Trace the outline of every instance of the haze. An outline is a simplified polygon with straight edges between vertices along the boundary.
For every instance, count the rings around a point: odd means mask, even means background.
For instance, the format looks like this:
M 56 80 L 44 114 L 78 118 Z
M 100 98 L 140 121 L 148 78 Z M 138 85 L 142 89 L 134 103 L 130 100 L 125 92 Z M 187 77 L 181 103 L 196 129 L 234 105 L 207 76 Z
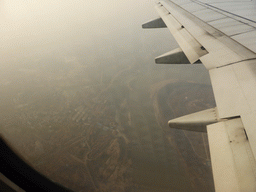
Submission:
M 0 15 L 1 38 L 0 49 L 1 62 L 0 67 L 0 131 L 36 169 L 52 179 L 76 191 L 116 191 L 120 192 L 131 191 L 204 191 L 213 189 L 209 155 L 206 135 L 167 128 L 167 121 L 172 118 L 215 106 L 208 73 L 202 65 L 154 65 L 155 57 L 178 47 L 167 29 L 143 30 L 140 26 L 145 22 L 158 16 L 154 8 L 154 1 L 146 0 L 101 0 L 97 1 L 87 0 L 82 1 L 56 0 L 33 1 L 29 0 L 10 0 L 1 2 Z
M 1 56 L 8 60 L 14 55 L 25 56 L 35 54 L 40 54 L 37 52 L 50 52 L 54 50 L 69 49 L 68 46 L 76 44 L 83 44 L 88 47 L 92 46 L 99 47 L 104 46 L 101 41 L 102 38 L 108 38 L 113 33 L 124 36 L 128 35 L 130 41 L 131 35 L 127 34 L 133 29 L 140 29 L 140 24 L 150 17 L 156 15 L 153 9 L 154 2 L 148 1 L 88 1 L 68 1 L 48 0 L 40 2 L 25 0 L 17 1 L 13 0 L 11 1 L 5 1 L 1 3 L 1 18 L 0 22 L 2 39 L 1 46 Z

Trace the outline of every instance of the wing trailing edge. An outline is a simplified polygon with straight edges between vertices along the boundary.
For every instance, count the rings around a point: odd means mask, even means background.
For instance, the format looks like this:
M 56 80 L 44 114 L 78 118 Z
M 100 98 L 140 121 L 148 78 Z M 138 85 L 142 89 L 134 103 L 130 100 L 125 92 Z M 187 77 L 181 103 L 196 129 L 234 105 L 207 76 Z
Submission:
M 203 111 L 177 118 L 169 121 L 169 127 L 187 130 L 205 132 L 207 131 L 208 135 L 214 180 L 215 186 L 215 190 L 221 192 L 256 191 L 256 117 L 256 69 L 255 65 L 256 59 L 256 47 L 254 41 L 256 38 L 255 22 L 249 21 L 243 22 L 240 17 L 219 9 L 208 6 L 215 1 L 210 1 L 206 3 L 196 0 L 160 0 L 156 6 L 157 11 L 179 45 L 182 51 L 174 50 L 156 58 L 156 63 L 173 63 L 175 56 L 180 54 L 183 60 L 184 54 L 191 64 L 200 60 L 209 71 L 215 97 L 217 108 Z M 229 21 L 240 24 L 232 26 L 232 31 L 228 26 Z M 239 26 L 243 26 L 245 30 L 241 31 Z
M 179 22 L 162 4 L 158 4 L 155 8 L 166 25 L 172 34 L 182 50 L 190 62 L 192 64 L 198 61 L 200 57 L 201 57 L 207 54 L 208 52 L 203 46 L 203 45 L 198 42 L 188 31 L 184 26 L 184 25 Z
M 246 133 L 242 122 L 240 118 L 237 118 L 213 124 L 207 126 L 207 129 L 211 158 L 213 174 L 215 186 L 215 190 L 218 192 L 226 191 L 224 192 L 249 192 L 256 191 L 256 164 L 254 156 Z

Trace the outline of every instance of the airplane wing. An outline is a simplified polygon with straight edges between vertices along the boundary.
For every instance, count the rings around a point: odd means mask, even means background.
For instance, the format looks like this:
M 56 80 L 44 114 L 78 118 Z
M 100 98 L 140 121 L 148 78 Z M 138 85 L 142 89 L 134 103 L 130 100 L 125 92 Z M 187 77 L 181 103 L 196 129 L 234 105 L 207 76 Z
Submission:
M 237 191 L 256 191 L 256 164 L 255 160 L 256 154 L 256 8 L 256 1 L 224 0 L 162 0 L 157 2 L 156 9 L 161 17 L 151 21 L 143 25 L 143 28 L 160 28 L 167 27 L 170 31 L 180 47 L 174 50 L 156 58 L 156 63 L 167 63 L 171 64 L 184 63 L 196 63 L 201 62 L 209 71 L 216 102 L 216 108 L 199 112 L 169 121 L 170 127 L 198 131 L 207 131 L 208 135 L 215 187 L 216 191 L 232 192 Z M 177 61 L 177 57 L 182 58 Z

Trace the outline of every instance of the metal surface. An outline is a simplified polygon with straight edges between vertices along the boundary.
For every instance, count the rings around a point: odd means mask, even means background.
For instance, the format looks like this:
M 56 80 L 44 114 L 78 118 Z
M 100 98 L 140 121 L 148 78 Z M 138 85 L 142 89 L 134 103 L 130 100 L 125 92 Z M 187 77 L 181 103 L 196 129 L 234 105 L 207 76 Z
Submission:
M 190 64 L 190 63 L 186 56 L 182 50 L 183 49 L 178 48 L 176 49 L 175 49 L 171 51 L 159 56 L 155 58 L 155 63 L 160 64 Z
M 255 31 L 256 23 L 256 15 L 255 11 L 256 5 L 255 1 L 243 1 L 245 2 L 237 1 L 232 1 L 232 3 L 229 1 L 219 3 L 215 1 L 193 1 L 193 4 L 189 3 L 183 4 L 178 1 L 173 1 L 181 6 L 180 7 L 189 12 L 194 14 L 197 17 L 204 22 L 208 23 L 214 27 L 219 31 L 227 35 L 228 36 L 239 35 L 239 34 L 251 31 Z M 248 34 L 243 35 L 247 37 L 239 39 L 239 43 L 244 46 L 255 52 L 256 48 L 256 45 L 252 43 L 248 46 L 248 43 L 256 35 L 251 35 L 251 37 L 249 32 Z M 235 21 L 243 25 L 231 27 L 227 26 L 233 25 Z M 225 26 L 215 25 L 212 23 L 217 22 L 215 23 L 221 22 L 225 23 Z M 205 9 L 201 11 L 193 12 L 193 10 L 196 10 Z M 191 12 L 190 6 L 191 4 L 192 10 Z M 219 19 L 222 17 L 223 15 L 223 19 Z M 235 40 L 237 38 L 231 38 Z M 166 2 L 169 3 L 169 1 Z M 229 22 L 232 21 L 234 22 Z
M 171 120 L 168 123 L 171 128 L 181 129 L 199 132 L 206 132 L 206 125 L 212 124 L 218 122 L 219 118 L 217 113 L 217 109 L 215 108 L 211 108 L 213 109 L 209 109 L 202 111 L 194 113 L 184 116 Z
M 220 28 L 220 30 L 229 36 L 237 35 L 238 34 L 245 33 L 251 31 L 255 30 L 254 29 L 253 27 L 242 24 L 239 25 L 238 23 L 238 25 L 223 27 Z
M 208 23 L 217 29 L 221 31 L 226 34 L 226 35 L 231 36 L 247 32 L 255 30 L 255 28 L 251 26 L 245 24 L 232 18 L 226 18 L 222 19 L 210 22 Z
M 234 192 L 238 191 L 249 192 L 256 190 L 256 186 L 255 179 L 256 181 L 255 169 L 256 163 L 252 153 L 251 148 L 244 130 L 243 125 L 240 118 L 230 120 L 223 122 L 221 122 L 207 126 L 207 130 L 208 134 L 211 157 L 215 186 L 215 190 L 218 192 L 226 191 L 224 192 Z
M 250 108 L 242 91 L 235 73 L 233 70 L 233 66 L 232 65 L 221 68 L 218 68 L 210 70 L 210 75 L 214 93 L 217 107 L 219 112 L 220 118 L 225 118 L 229 117 L 238 116 L 241 114 L 239 113 L 244 113 L 249 110 L 250 110 Z
M 208 24 L 209 24 L 217 29 L 221 30 L 223 28 L 233 26 L 239 25 L 243 24 L 243 23 L 232 18 L 227 17 L 227 18 L 220 19 L 215 21 L 208 22 Z
M 255 52 L 256 52 L 256 43 L 255 45 L 256 39 L 256 32 L 255 30 L 253 31 L 237 35 L 232 37 L 233 39 L 247 47 L 251 50 Z
M 256 149 L 255 151 L 256 141 L 256 113 L 255 111 L 253 112 L 249 112 L 245 114 L 242 114 L 241 116 L 242 122 L 243 120 L 244 127 L 246 131 L 248 138 L 249 141 L 255 158 L 256 154 Z M 254 170 L 255 171 L 256 173 L 256 170 Z
M 190 62 L 190 63 L 194 63 L 202 56 L 208 53 L 206 51 L 200 48 L 203 46 L 185 29 L 183 27 L 170 13 L 166 8 L 160 5 L 159 4 L 156 8 L 159 14 L 166 24 L 168 28 L 171 32 L 178 43 L 179 45 L 182 49 Z
M 207 69 L 223 66 L 228 64 L 250 59 L 255 58 L 256 54 L 251 51 L 230 38 L 220 31 L 216 29 L 199 19 L 193 15 L 185 11 L 175 4 L 168 1 L 160 1 L 166 9 L 168 9 L 172 14 L 185 28 L 209 53 L 199 58 L 205 65 Z M 178 34 L 171 33 L 175 36 Z M 189 43 L 186 44 L 189 46 Z
M 231 1 L 226 2 L 222 2 L 218 3 L 215 1 L 208 1 L 207 4 L 211 5 L 225 11 L 238 15 L 247 19 L 254 20 L 255 20 L 255 10 L 256 6 L 255 1 L 235 1 L 229 2 Z M 202 2 L 206 2 L 204 1 L 199 1 Z
M 142 25 L 142 28 L 166 28 L 167 27 L 161 18 L 157 18 L 157 19 L 152 20 Z
M 256 5 L 255 1 L 215 1 L 207 0 L 203 1 L 193 0 L 173 1 L 161 0 L 158 9 L 165 10 L 164 14 L 157 10 L 164 21 L 186 55 L 189 54 L 187 47 L 194 47 L 193 41 L 195 42 L 208 52 L 199 57 L 205 67 L 209 70 L 216 102 L 220 122 L 207 126 L 216 191 L 256 191 L 256 166 L 255 162 L 256 152 L 256 70 L 255 64 L 256 62 L 256 20 Z M 183 129 L 186 126 L 200 121 L 199 116 L 194 117 L 194 120 L 190 120 L 194 114 L 169 121 L 171 127 L 178 126 Z M 189 36 L 181 36 L 185 30 Z
M 210 71 L 210 75 L 214 92 L 217 105 L 219 110 L 219 114 L 221 118 L 236 116 L 247 113 L 256 109 L 256 104 L 255 100 L 256 96 L 256 80 L 254 68 L 255 64 L 255 60 L 243 62 L 231 65 L 221 68 L 217 68 Z
M 197 6 L 199 5 L 193 2 L 186 4 L 181 7 L 188 11 L 192 13 L 199 11 L 205 10 L 208 8 L 201 6 Z
M 194 12 L 193 14 L 199 18 L 205 21 L 206 22 L 212 21 L 224 18 L 226 18 L 226 16 L 220 13 L 213 11 L 209 9 L 205 9 L 205 10 Z

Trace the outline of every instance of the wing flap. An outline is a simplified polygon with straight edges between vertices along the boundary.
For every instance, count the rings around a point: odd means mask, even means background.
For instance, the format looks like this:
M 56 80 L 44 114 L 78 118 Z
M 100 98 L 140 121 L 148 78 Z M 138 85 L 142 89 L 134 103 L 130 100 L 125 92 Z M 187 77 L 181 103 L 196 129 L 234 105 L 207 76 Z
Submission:
M 243 124 L 240 118 L 236 118 L 238 119 L 234 119 L 210 125 L 207 126 L 208 137 L 210 150 L 213 173 L 215 186 L 215 191 L 236 192 L 242 191 L 247 192 L 256 191 L 256 176 L 255 172 L 256 164 L 251 148 L 244 129 Z
M 159 4 L 156 7 L 156 8 L 160 16 L 163 20 L 171 32 L 181 48 L 190 62 L 191 63 L 195 63 L 202 56 L 208 53 L 206 50 L 202 49 L 202 45 L 185 29 L 184 29 L 183 25 L 178 22 L 170 13 L 165 7 Z
M 184 26 L 184 28 L 190 35 L 192 39 L 205 48 L 208 53 L 203 55 L 204 56 L 199 57 L 202 62 L 206 67 L 208 69 L 224 66 L 233 63 L 235 63 L 246 60 L 256 58 L 256 54 L 242 45 L 235 41 L 219 30 L 214 28 L 205 21 L 188 12 L 179 6 L 174 3 L 170 1 L 162 0 L 159 6 L 165 8 L 167 13 L 172 16 L 168 17 L 162 18 L 166 24 L 170 17 L 174 18 L 180 26 Z M 211 21 L 226 18 L 228 17 L 222 14 L 215 12 L 214 16 L 211 19 Z M 177 36 L 171 28 L 172 22 L 167 26 L 175 38 Z M 160 14 L 161 18 L 164 16 Z M 185 51 L 183 50 L 185 53 L 187 55 Z
M 159 14 L 189 60 L 193 64 L 198 58 L 209 71 L 210 75 L 216 102 L 218 114 L 218 123 L 214 123 L 210 125 L 206 121 L 208 136 L 216 191 L 256 191 L 256 164 L 255 160 L 256 154 L 256 67 L 256 12 L 254 7 L 255 3 L 247 1 L 243 2 L 237 2 L 225 0 L 221 1 L 200 0 L 160 0 L 156 8 Z M 171 126 L 178 128 L 186 129 L 187 124 L 194 124 L 194 121 L 189 121 L 188 116 L 169 121 Z M 240 5 L 243 11 L 245 7 L 248 7 L 248 19 L 245 13 L 241 15 L 232 12 L 232 9 L 237 10 Z M 226 11 L 220 7 L 225 7 L 228 11 Z
M 220 118 L 226 118 L 236 116 L 241 116 L 242 114 L 246 114 L 252 112 L 256 110 L 256 104 L 255 100 L 256 96 L 256 73 L 255 60 L 250 61 L 246 61 L 220 68 L 213 69 L 209 71 L 215 97 L 216 103 L 217 104 Z

